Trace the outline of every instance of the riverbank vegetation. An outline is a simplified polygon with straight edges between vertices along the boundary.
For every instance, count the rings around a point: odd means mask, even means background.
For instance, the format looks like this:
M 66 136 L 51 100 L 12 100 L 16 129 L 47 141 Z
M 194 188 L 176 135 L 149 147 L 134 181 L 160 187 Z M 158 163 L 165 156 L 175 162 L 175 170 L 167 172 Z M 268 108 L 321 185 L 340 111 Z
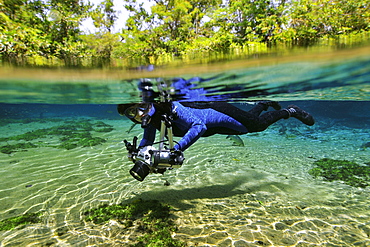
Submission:
M 152 8 L 144 8 L 144 4 L 134 0 L 121 1 L 129 14 L 123 28 L 117 32 L 112 31 L 117 19 L 118 14 L 114 9 L 113 0 L 103 0 L 97 7 L 83 0 L 0 0 L 0 60 L 3 65 L 56 67 L 125 68 L 151 64 L 158 65 L 171 63 L 175 60 L 186 62 L 201 58 L 207 60 L 224 58 L 229 54 L 244 56 L 274 52 L 280 49 L 287 50 L 297 47 L 305 47 L 319 44 L 336 48 L 353 46 L 369 40 L 370 19 L 369 0 L 282 0 L 278 1 L 256 0 L 152 0 Z M 88 18 L 92 19 L 98 31 L 94 33 L 82 33 L 81 22 Z

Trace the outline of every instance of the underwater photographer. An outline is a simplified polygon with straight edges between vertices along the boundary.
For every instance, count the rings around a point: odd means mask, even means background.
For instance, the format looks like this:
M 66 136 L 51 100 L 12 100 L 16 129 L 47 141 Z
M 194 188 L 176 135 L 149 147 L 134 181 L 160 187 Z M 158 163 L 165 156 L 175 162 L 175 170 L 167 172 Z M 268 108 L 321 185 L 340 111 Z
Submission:
M 135 138 L 133 145 L 125 141 L 126 147 L 132 160 L 135 162 L 134 168 L 130 170 L 131 175 L 137 180 L 142 181 L 150 172 L 159 173 L 163 173 L 167 168 L 180 167 L 184 159 L 183 152 L 193 144 L 201 137 L 208 137 L 215 134 L 232 135 L 241 135 L 249 133 L 264 131 L 272 124 L 282 119 L 286 119 L 293 117 L 310 126 L 314 125 L 315 121 L 311 114 L 294 105 L 290 105 L 286 108 L 282 109 L 278 102 L 270 101 L 264 101 L 258 102 L 250 111 L 245 111 L 227 102 L 209 101 L 188 102 L 170 101 L 167 90 L 161 90 L 162 99 L 161 102 L 149 102 L 130 104 L 119 104 L 117 107 L 119 114 L 125 116 L 135 123 L 140 124 L 144 131 L 143 137 L 137 149 Z M 160 146 L 159 151 L 152 148 L 155 140 L 156 130 L 161 130 Z M 164 137 L 166 136 L 169 143 L 169 148 L 163 149 Z M 175 144 L 172 136 L 181 137 L 181 139 Z M 148 86 L 143 95 L 152 89 Z M 274 111 L 267 111 L 269 107 L 273 107 Z M 264 110 L 266 112 L 261 115 Z
M 137 137 L 135 136 L 132 144 L 126 140 L 124 140 L 126 148 L 129 154 L 128 156 L 130 160 L 134 162 L 134 167 L 130 170 L 130 174 L 136 179 L 142 182 L 149 173 L 159 173 L 163 174 L 167 169 L 177 168 L 181 166 L 184 160 L 183 152 L 174 145 L 173 137 L 172 122 L 175 116 L 171 111 L 170 113 L 160 110 L 161 108 L 157 103 L 156 105 L 157 111 L 154 107 L 154 103 L 141 103 L 130 106 L 131 105 L 118 105 L 118 112 L 122 115 L 124 115 L 135 123 L 140 124 L 143 129 L 144 127 L 144 136 L 137 148 Z M 156 128 L 161 131 L 159 145 L 159 149 L 153 148 L 156 132 Z M 164 140 L 166 136 L 169 146 L 165 146 Z

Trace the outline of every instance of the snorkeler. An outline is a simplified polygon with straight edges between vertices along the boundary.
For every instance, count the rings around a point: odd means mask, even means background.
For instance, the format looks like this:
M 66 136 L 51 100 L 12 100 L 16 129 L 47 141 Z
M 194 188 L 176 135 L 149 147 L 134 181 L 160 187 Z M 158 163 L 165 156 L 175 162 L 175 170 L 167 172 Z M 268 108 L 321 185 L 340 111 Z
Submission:
M 278 102 L 270 101 L 261 101 L 249 111 L 245 111 L 229 103 L 222 101 L 213 101 L 205 94 L 203 89 L 197 87 L 193 90 L 193 80 L 185 80 L 179 79 L 173 80 L 174 88 L 178 89 L 177 95 L 181 95 L 180 101 L 172 101 L 166 84 L 158 83 L 159 92 L 154 92 L 152 83 L 148 80 L 141 80 L 138 84 L 143 103 L 129 104 L 118 104 L 117 109 L 119 114 L 127 117 L 136 124 L 140 124 L 144 131 L 143 138 L 137 148 L 137 137 L 133 138 L 133 145 L 124 139 L 129 158 L 135 165 L 129 172 L 136 180 L 143 181 L 149 173 L 163 173 L 168 169 L 177 168 L 181 166 L 184 160 L 183 152 L 193 144 L 201 137 L 207 137 L 215 134 L 238 135 L 263 131 L 271 125 L 281 119 L 296 118 L 305 124 L 311 126 L 315 123 L 314 119 L 309 113 L 294 105 L 281 110 L 281 106 Z M 156 135 L 156 130 L 160 130 L 159 151 L 153 147 Z M 183 137 L 175 144 L 172 136 Z M 164 137 L 167 137 L 169 147 L 164 146 Z M 267 111 L 269 107 L 273 107 L 276 111 Z M 160 102 L 154 101 L 157 96 L 161 98 Z M 261 115 L 263 111 L 267 112 Z
M 144 128 L 144 135 L 139 145 L 139 149 L 143 147 L 152 145 L 154 143 L 156 130 L 160 130 L 161 126 L 161 120 L 163 115 L 170 116 L 172 120 L 173 136 L 182 137 L 174 146 L 174 150 L 184 151 L 197 141 L 201 137 L 207 137 L 215 134 L 234 135 L 242 135 L 244 134 L 263 131 L 271 125 L 279 120 L 294 117 L 309 126 L 314 125 L 315 121 L 311 114 L 292 104 L 283 110 L 278 102 L 270 101 L 259 102 L 255 107 L 248 111 L 244 111 L 231 104 L 224 102 L 178 102 L 162 102 L 158 103 L 152 102 L 136 104 L 119 104 L 117 108 L 119 114 L 126 116 L 135 123 L 141 123 L 142 128 Z M 276 111 L 267 111 L 269 107 L 273 107 Z M 267 112 L 261 115 L 263 111 Z

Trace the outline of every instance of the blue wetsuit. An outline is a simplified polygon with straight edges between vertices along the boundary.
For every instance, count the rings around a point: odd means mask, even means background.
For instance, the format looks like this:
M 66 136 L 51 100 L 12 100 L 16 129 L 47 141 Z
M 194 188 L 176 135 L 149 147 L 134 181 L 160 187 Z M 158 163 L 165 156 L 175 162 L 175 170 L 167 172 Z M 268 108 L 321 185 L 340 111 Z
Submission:
M 201 137 L 206 137 L 214 134 L 237 135 L 263 131 L 272 124 L 281 119 L 287 119 L 298 110 L 296 110 L 292 113 L 286 109 L 282 109 L 278 103 L 272 101 L 260 102 L 247 112 L 232 104 L 222 101 L 217 100 L 219 96 L 207 95 L 208 91 L 202 88 L 198 88 L 196 84 L 205 81 L 204 79 L 195 77 L 188 80 L 181 78 L 174 79 L 172 85 L 176 89 L 178 94 L 177 101 L 156 103 L 154 100 L 158 95 L 152 88 L 152 82 L 145 80 L 140 81 L 139 88 L 142 93 L 143 102 L 152 104 L 151 111 L 145 116 L 148 116 L 147 120 L 142 122 L 142 127 L 144 127 L 144 134 L 139 147 L 153 145 L 157 129 L 160 130 L 162 117 L 164 115 L 173 117 L 172 126 L 174 136 L 182 137 L 178 143 L 174 146 L 175 149 L 183 151 L 189 147 Z M 313 125 L 314 120 L 305 120 L 311 115 L 301 110 L 298 120 L 309 122 L 308 125 Z M 117 108 L 121 115 L 125 114 L 126 109 L 136 104 L 120 104 Z M 271 105 L 275 111 L 267 111 Z M 134 119 L 130 118 L 134 123 L 140 123 Z M 264 110 L 266 112 L 261 115 Z
M 197 108 L 186 107 L 178 102 L 172 102 L 172 111 L 176 112 L 177 118 L 172 123 L 174 134 L 176 136 L 182 136 L 181 140 L 175 145 L 175 149 L 184 151 L 202 136 L 209 136 L 216 133 L 225 134 L 243 134 L 248 133 L 247 127 L 230 116 L 210 108 L 197 109 Z M 152 145 L 155 139 L 156 128 L 158 129 L 158 122 L 156 125 L 150 124 L 145 128 L 143 138 L 140 143 L 140 146 Z

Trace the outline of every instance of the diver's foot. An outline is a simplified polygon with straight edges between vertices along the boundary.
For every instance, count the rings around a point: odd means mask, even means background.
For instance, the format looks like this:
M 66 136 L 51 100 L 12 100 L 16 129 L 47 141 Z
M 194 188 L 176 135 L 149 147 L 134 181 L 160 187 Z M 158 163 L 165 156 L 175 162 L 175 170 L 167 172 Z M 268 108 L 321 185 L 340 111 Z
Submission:
M 289 105 L 285 110 L 289 113 L 289 117 L 294 117 L 296 118 L 305 124 L 310 126 L 314 125 L 315 121 L 312 115 L 309 113 L 303 110 L 297 106 L 295 105 Z
M 279 102 L 273 101 L 262 101 L 258 103 L 264 105 L 264 110 L 267 111 L 269 107 L 273 107 L 276 110 L 280 110 L 281 108 L 281 106 Z

